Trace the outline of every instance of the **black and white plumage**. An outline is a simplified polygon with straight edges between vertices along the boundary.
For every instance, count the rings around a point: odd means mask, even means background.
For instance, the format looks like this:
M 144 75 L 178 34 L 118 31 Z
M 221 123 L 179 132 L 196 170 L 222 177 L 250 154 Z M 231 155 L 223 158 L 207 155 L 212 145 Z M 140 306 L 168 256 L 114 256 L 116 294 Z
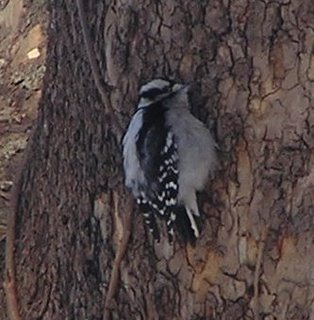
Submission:
M 197 119 L 191 114 L 188 96 L 188 87 L 161 79 L 155 79 L 141 87 L 139 94 L 140 100 L 136 111 L 132 118 L 123 140 L 123 162 L 125 174 L 125 184 L 132 192 L 145 218 L 146 223 L 156 239 L 160 237 L 156 221 L 156 216 L 165 219 L 167 226 L 170 241 L 172 242 L 174 226 L 178 228 L 186 240 L 193 242 L 199 235 L 199 231 L 195 218 L 200 215 L 197 203 L 196 192 L 202 190 L 210 172 L 214 170 L 216 162 L 215 143 L 209 131 L 202 122 Z

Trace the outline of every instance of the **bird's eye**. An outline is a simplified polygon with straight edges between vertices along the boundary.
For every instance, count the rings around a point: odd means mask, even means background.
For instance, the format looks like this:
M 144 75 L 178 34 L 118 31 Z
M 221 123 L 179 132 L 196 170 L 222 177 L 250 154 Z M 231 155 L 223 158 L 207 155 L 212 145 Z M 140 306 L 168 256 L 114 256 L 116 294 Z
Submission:
M 141 93 L 140 96 L 141 97 L 145 98 L 152 99 L 157 96 L 161 94 L 162 94 L 162 90 L 158 88 L 154 88 L 147 90 Z
M 173 86 L 171 85 L 160 88 L 152 88 L 143 92 L 140 93 L 140 97 L 151 99 L 155 98 L 164 94 L 165 94 L 169 93 L 173 91 Z

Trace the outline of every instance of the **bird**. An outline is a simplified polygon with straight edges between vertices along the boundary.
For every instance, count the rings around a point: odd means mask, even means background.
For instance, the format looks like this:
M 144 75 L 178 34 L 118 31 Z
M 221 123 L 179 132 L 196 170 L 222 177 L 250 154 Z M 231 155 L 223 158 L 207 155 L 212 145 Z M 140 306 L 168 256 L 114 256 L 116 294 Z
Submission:
M 178 83 L 166 79 L 156 78 L 141 86 L 139 93 L 139 101 L 122 140 L 123 156 L 123 164 L 126 186 L 132 193 L 144 217 L 144 221 L 156 240 L 160 242 L 160 233 L 156 219 L 166 220 L 169 243 L 172 243 L 176 229 L 185 242 L 195 243 L 200 234 L 200 230 L 196 220 L 200 213 L 197 202 L 197 192 L 203 190 L 210 174 L 216 169 L 217 165 L 216 143 L 209 129 L 198 119 L 192 115 L 189 94 L 190 86 Z

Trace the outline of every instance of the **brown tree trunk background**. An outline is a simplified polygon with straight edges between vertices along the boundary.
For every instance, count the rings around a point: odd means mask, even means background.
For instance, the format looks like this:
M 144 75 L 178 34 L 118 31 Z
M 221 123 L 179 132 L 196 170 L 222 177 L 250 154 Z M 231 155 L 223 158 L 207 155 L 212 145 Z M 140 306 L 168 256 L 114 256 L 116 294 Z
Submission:
M 195 83 L 202 96 L 192 111 L 216 132 L 220 153 L 221 167 L 201 198 L 206 218 L 201 237 L 194 249 L 177 241 L 173 250 L 165 241 L 156 246 L 146 234 L 141 216 L 133 214 L 131 238 L 121 265 L 117 291 L 111 306 L 111 319 L 314 319 L 314 205 L 313 111 L 314 73 L 314 8 L 312 0 L 278 1 L 229 0 L 223 1 L 137 1 L 85 1 L 85 10 L 94 51 L 104 80 L 114 88 L 108 93 L 116 115 L 125 129 L 133 110 L 139 85 L 157 76 L 173 76 L 180 81 Z M 15 251 L 17 297 L 22 319 L 102 319 L 114 260 L 123 228 L 123 217 L 126 213 L 127 193 L 123 187 L 120 145 L 96 88 L 86 54 L 77 7 L 75 1 L 59 0 L 50 2 L 51 22 L 48 29 L 47 68 L 38 119 L 26 156 L 18 197 Z

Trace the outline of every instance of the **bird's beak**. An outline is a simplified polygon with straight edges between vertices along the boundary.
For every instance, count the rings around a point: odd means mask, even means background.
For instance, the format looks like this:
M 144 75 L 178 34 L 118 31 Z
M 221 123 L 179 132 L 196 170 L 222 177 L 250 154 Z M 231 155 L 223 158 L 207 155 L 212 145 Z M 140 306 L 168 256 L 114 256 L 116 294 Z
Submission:
M 173 92 L 177 92 L 182 90 L 186 90 L 187 92 L 190 88 L 190 84 L 182 85 L 184 84 L 175 84 L 173 88 Z

